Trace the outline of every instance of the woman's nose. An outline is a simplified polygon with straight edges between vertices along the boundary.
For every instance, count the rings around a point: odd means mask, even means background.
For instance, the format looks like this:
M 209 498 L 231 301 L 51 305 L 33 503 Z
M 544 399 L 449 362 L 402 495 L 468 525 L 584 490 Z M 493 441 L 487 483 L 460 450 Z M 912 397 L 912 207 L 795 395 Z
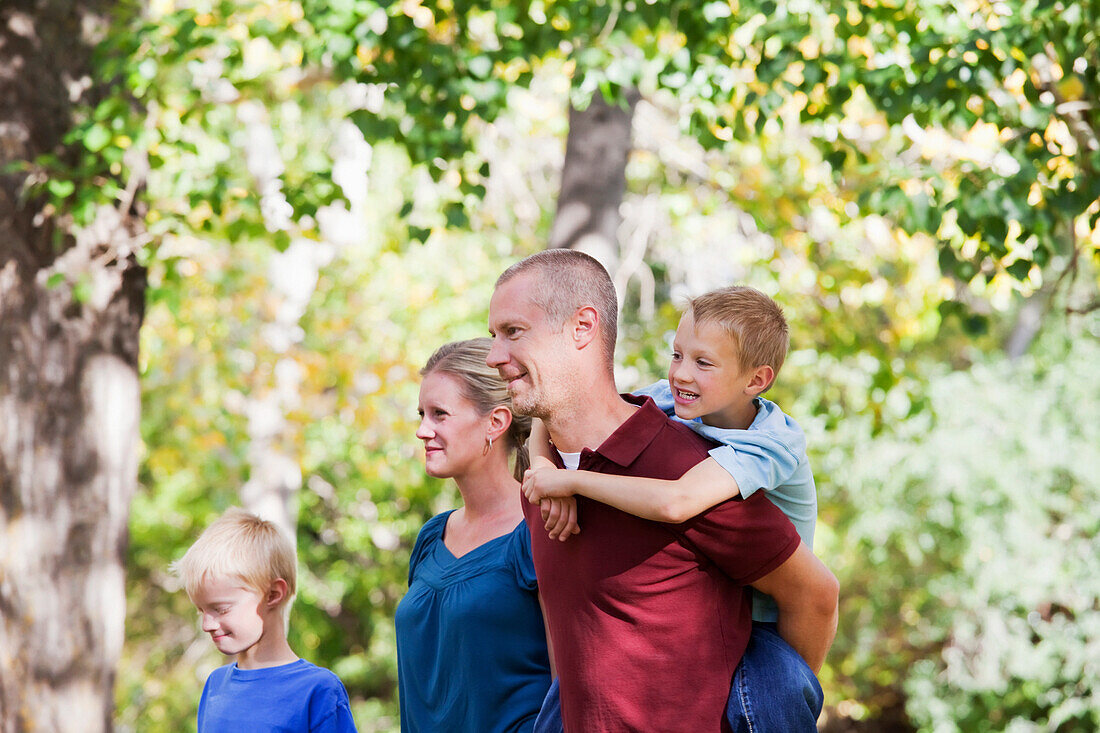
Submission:
M 418 439 L 427 440 L 431 438 L 434 433 L 426 424 L 426 419 L 422 419 L 419 424 L 415 434 Z

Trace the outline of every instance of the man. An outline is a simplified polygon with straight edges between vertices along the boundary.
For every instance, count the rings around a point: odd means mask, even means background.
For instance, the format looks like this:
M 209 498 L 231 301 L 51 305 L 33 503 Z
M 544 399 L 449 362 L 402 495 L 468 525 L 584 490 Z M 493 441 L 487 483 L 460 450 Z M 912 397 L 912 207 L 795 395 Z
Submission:
M 578 497 L 584 530 L 565 543 L 549 540 L 543 529 L 539 507 L 524 503 L 561 693 L 561 714 L 567 731 L 729 731 L 725 710 L 732 677 L 748 642 L 751 625 L 751 585 L 772 596 L 779 606 L 781 634 L 814 669 L 819 668 L 836 630 L 836 579 L 801 542 L 787 518 L 759 493 L 745 500 L 732 499 L 680 525 L 653 523 Z M 615 474 L 676 478 L 707 456 L 708 442 L 666 418 L 652 402 L 618 395 L 613 372 L 617 304 L 614 288 L 604 268 L 589 256 L 570 250 L 546 250 L 513 265 L 500 276 L 490 304 L 489 325 L 495 341 L 487 360 L 508 384 L 515 411 L 542 418 L 564 465 Z

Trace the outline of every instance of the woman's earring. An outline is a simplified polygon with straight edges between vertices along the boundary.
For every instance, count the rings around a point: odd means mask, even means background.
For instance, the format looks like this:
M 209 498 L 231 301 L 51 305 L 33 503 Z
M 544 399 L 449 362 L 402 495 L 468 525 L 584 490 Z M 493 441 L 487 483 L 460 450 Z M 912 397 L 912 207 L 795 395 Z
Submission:
M 487 435 L 487 445 L 483 451 L 483 455 L 487 455 L 492 448 L 492 440 L 491 436 Z

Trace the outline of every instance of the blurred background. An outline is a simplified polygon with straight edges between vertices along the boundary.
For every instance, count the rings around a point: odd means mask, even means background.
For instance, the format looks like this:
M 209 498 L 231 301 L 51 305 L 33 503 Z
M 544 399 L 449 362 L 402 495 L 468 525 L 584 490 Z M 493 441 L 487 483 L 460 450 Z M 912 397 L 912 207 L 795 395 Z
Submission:
M 824 731 L 1093 731 L 1100 728 L 1100 303 L 1099 2 L 1024 1 L 783 2 L 339 0 L 174 0 L 78 2 L 6 0 L 0 8 L 3 181 L 0 322 L 9 373 L 0 396 L 11 435 L 26 409 L 55 403 L 12 386 L 38 362 L 20 360 L 36 338 L 13 325 L 34 320 L 14 304 L 55 303 L 37 317 L 56 324 L 111 312 L 112 288 L 141 272 L 129 311 L 144 313 L 129 360 L 140 387 L 135 478 L 119 469 L 128 504 L 111 504 L 125 548 L 125 629 L 106 726 L 125 731 L 191 731 L 205 675 L 222 662 L 168 566 L 225 507 L 247 505 L 296 533 L 301 573 L 289 631 L 293 649 L 343 678 L 361 731 L 398 731 L 393 610 L 406 589 L 409 552 L 421 524 L 458 501 L 453 485 L 425 477 L 416 429 L 417 370 L 440 343 L 483 335 L 493 281 L 511 262 L 549 245 L 584 248 L 607 264 L 621 295 L 618 383 L 626 391 L 663 377 L 683 299 L 729 283 L 751 284 L 776 298 L 791 324 L 791 352 L 769 396 L 805 428 L 820 499 L 816 552 L 841 580 L 840 629 L 824 670 Z M 14 437 L 0 455 L 5 497 L 20 494 Z M 0 605 L 9 639 L 24 633 L 10 603 Z M 6 497 L 3 515 L 12 539 L 18 513 Z M 75 410 L 75 421 L 94 431 L 97 412 Z M 62 102 L 31 103 L 56 87 Z

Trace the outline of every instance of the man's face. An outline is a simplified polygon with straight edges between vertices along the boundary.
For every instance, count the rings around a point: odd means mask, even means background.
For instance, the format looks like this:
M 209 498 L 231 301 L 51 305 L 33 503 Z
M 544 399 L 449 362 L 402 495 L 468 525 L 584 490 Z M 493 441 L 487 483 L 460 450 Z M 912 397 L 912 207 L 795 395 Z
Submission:
M 493 344 L 486 361 L 489 367 L 496 368 L 508 387 L 515 413 L 548 419 L 554 409 L 570 392 L 569 368 L 565 368 L 571 344 L 567 339 L 563 327 L 554 327 L 549 323 L 545 312 L 528 297 L 532 287 L 532 276 L 520 274 L 500 285 L 493 294 L 489 310 L 489 329 L 493 337 Z

